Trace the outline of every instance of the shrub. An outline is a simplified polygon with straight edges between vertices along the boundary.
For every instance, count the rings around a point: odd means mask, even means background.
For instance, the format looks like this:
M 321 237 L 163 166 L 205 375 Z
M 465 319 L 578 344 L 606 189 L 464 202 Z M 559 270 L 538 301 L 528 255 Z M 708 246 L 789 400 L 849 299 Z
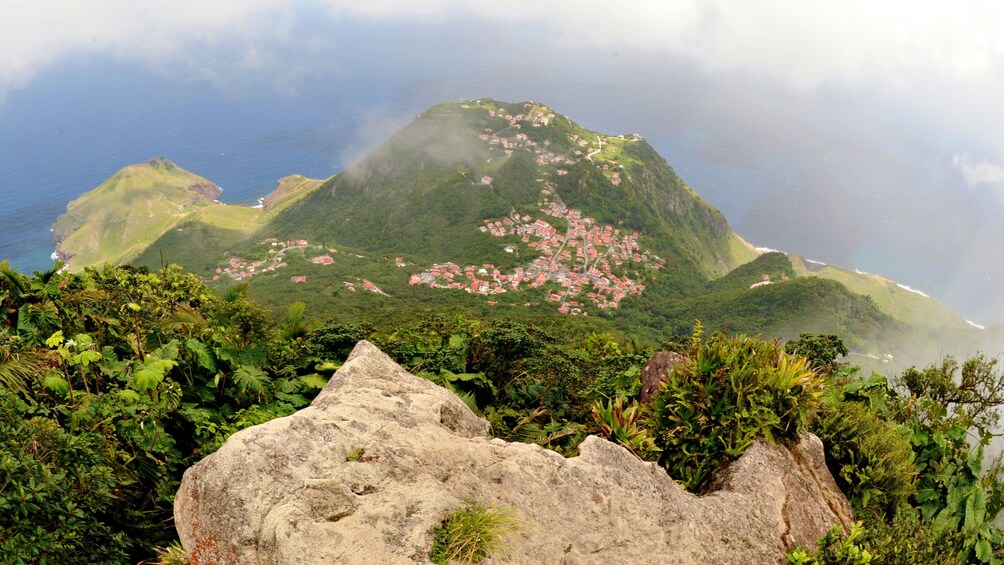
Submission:
M 890 517 L 906 502 L 915 491 L 916 472 L 913 452 L 908 430 L 881 418 L 874 410 L 859 402 L 839 400 L 827 403 L 812 429 L 827 448 L 827 464 L 842 490 L 848 497 L 857 512 L 874 512 Z
M 97 433 L 85 432 L 71 435 L 52 419 L 40 417 L 24 418 L 27 407 L 10 394 L 0 390 L 0 555 L 4 564 L 51 563 L 127 563 L 131 540 L 116 521 L 124 493 L 124 485 L 135 481 L 135 477 L 120 466 L 123 455 L 113 441 Z
M 704 342 L 697 333 L 684 360 L 671 370 L 666 384 L 654 398 L 650 409 L 649 423 L 654 433 L 656 446 L 663 451 L 659 462 L 690 491 L 700 491 L 720 467 L 742 455 L 752 443 L 761 438 L 774 442 L 792 442 L 806 425 L 808 417 L 814 410 L 821 392 L 822 380 L 809 367 L 806 359 L 787 354 L 778 344 L 744 336 L 730 337 L 719 335 Z
M 866 565 L 880 562 L 876 555 L 869 550 L 867 543 L 862 544 L 860 539 L 864 531 L 861 521 L 851 525 L 850 532 L 844 537 L 842 526 L 836 525 L 824 536 L 818 540 L 818 551 L 811 555 L 804 548 L 797 548 L 788 554 L 788 562 L 793 565 Z
M 787 555 L 788 563 L 794 565 L 855 565 L 862 564 L 903 565 L 955 565 L 961 562 L 957 554 L 960 544 L 960 537 L 957 533 L 939 531 L 929 523 L 922 520 L 918 512 L 908 508 L 888 522 L 875 518 L 865 523 L 859 522 L 853 525 L 849 534 L 845 536 L 841 526 L 835 526 L 819 540 L 817 549 L 814 553 L 804 548 L 795 548 Z
M 503 549 L 506 538 L 518 529 L 517 521 L 512 511 L 505 507 L 482 505 L 469 499 L 464 506 L 458 509 L 444 519 L 440 526 L 435 527 L 433 545 L 428 557 L 433 563 L 444 564 L 454 560 L 463 563 L 478 563 Z

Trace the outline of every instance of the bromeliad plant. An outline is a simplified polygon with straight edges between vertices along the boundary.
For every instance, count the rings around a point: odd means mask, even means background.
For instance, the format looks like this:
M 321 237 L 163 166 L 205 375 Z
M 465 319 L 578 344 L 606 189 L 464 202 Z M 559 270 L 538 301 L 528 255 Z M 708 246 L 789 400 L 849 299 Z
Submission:
M 637 402 L 633 402 L 625 408 L 623 398 L 619 397 L 605 403 L 598 401 L 593 404 L 592 413 L 594 421 L 599 427 L 602 434 L 609 439 L 622 445 L 641 459 L 650 460 L 657 458 L 660 452 L 648 430 L 644 426 L 642 420 L 642 408 Z
M 805 358 L 789 354 L 777 343 L 742 335 L 733 337 L 717 335 L 705 341 L 698 326 L 692 339 L 684 362 L 677 364 L 668 376 L 666 384 L 653 400 L 649 418 L 656 446 L 662 450 L 660 462 L 672 476 L 691 491 L 702 491 L 718 469 L 740 456 L 758 439 L 782 443 L 793 442 L 816 408 L 822 392 L 823 379 L 812 370 Z

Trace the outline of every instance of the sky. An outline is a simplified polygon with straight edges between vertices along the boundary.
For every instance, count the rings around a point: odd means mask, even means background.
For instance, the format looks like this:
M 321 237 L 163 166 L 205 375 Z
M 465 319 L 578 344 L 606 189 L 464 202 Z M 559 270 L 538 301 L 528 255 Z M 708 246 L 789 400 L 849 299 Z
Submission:
M 289 1 L 272 0 L 140 2 L 131 1 L 0 0 L 0 128 L 13 100 L 52 74 L 98 58 L 156 75 L 165 81 L 185 81 L 235 99 L 260 93 L 297 99 L 325 80 L 343 80 L 374 91 L 374 102 L 342 158 L 361 156 L 428 104 L 468 96 L 541 100 L 589 127 L 611 133 L 638 132 L 645 136 L 701 195 L 721 209 L 739 233 L 755 244 L 804 254 L 812 259 L 881 274 L 924 290 L 980 323 L 1004 323 L 1004 143 L 1004 33 L 1004 4 L 995 2 L 761 0 L 756 2 L 715 1 L 555 2 L 511 0 L 505 4 L 449 0 Z M 360 70 L 360 58 L 375 61 L 372 75 Z

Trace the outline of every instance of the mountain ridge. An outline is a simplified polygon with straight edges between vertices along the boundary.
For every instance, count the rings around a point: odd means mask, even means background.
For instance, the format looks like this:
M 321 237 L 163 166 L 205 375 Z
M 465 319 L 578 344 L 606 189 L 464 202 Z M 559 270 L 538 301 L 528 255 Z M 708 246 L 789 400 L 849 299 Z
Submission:
M 321 316 L 356 316 L 370 310 L 452 304 L 492 316 L 496 310 L 599 317 L 623 331 L 648 335 L 686 334 L 696 318 L 723 329 L 795 337 L 802 331 L 845 334 L 870 355 L 885 355 L 888 335 L 902 336 L 910 324 L 945 319 L 953 331 L 963 319 L 933 300 L 929 303 L 845 271 L 812 269 L 796 255 L 782 259 L 759 252 L 733 231 L 723 214 L 702 199 L 639 134 L 610 135 L 589 131 L 545 105 L 534 102 L 508 103 L 482 99 L 437 105 L 424 112 L 369 155 L 333 177 L 319 181 L 295 175 L 283 178 L 258 209 L 213 203 L 191 210 L 128 261 L 154 268 L 166 262 L 179 262 L 219 287 L 249 280 L 257 297 L 276 310 L 292 300 L 302 300 Z M 938 328 L 920 323 L 918 327 L 928 333 Z

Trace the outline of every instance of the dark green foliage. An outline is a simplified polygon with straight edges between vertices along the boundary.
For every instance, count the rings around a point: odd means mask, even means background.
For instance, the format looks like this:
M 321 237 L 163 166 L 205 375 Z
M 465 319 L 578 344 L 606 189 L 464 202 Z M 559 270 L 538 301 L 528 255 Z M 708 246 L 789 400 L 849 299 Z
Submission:
M 136 474 L 125 467 L 128 455 L 121 451 L 109 431 L 68 431 L 54 419 L 38 416 L 32 417 L 28 406 L 0 388 L 0 553 L 5 564 L 52 563 L 129 563 L 128 555 L 133 543 L 123 519 L 121 503 L 132 501 L 135 494 L 130 486 L 136 481 Z
M 992 523 L 1004 504 L 1004 492 L 998 464 L 984 470 L 984 450 L 992 437 L 985 425 L 993 420 L 988 414 L 1001 404 L 995 384 L 1001 380 L 994 363 L 979 355 L 963 364 L 970 377 L 956 376 L 958 365 L 950 358 L 921 370 L 909 369 L 898 379 L 910 396 L 901 396 L 879 375 L 848 381 L 827 398 L 826 408 L 816 427 L 827 448 L 829 464 L 854 505 L 868 522 L 867 548 L 884 563 L 999 563 L 1003 548 L 1001 530 Z M 902 464 L 903 438 L 907 438 L 912 453 L 913 481 Z
M 570 455 L 592 426 L 591 410 L 595 400 L 612 398 L 627 390 L 637 390 L 637 375 L 648 356 L 623 352 L 629 347 L 609 334 L 580 334 L 570 320 L 565 327 L 552 320 L 553 334 L 536 326 L 505 319 L 483 322 L 462 318 L 433 317 L 412 322 L 385 336 L 372 337 L 382 349 L 411 371 L 453 390 L 481 413 L 491 423 L 493 435 L 507 439 L 536 443 Z M 603 384 L 595 387 L 597 374 L 603 376 Z
M 760 255 L 752 261 L 734 269 L 727 274 L 709 283 L 707 287 L 710 292 L 737 291 L 749 290 L 751 286 L 764 281 L 764 275 L 768 275 L 770 282 L 779 282 L 795 278 L 795 274 L 790 261 L 785 254 L 777 252 L 771 252 Z
M 812 429 L 827 447 L 827 464 L 842 490 L 852 502 L 858 514 L 874 512 L 884 517 L 893 517 L 915 492 L 916 470 L 908 430 L 882 418 L 871 408 L 860 402 L 839 400 L 827 402 Z
M 958 533 L 959 541 L 956 547 L 961 559 L 973 563 L 1001 563 L 992 555 L 1002 549 L 1001 530 L 992 523 L 1002 507 L 1004 491 L 997 468 L 990 473 L 983 473 L 984 448 L 990 443 L 990 433 L 977 424 L 979 436 L 975 449 L 968 442 L 968 432 L 974 421 L 965 416 L 948 416 L 944 408 L 923 397 L 911 397 L 905 420 L 911 429 L 918 473 L 916 503 L 924 520 L 929 521 L 937 532 Z
M 701 319 L 707 327 L 727 332 L 744 333 L 758 332 L 789 339 L 805 333 L 837 334 L 850 338 L 849 343 L 866 347 L 871 343 L 888 339 L 903 330 L 893 319 L 881 312 L 868 297 L 852 293 L 839 283 L 813 277 L 806 277 L 752 289 L 715 292 L 666 304 L 660 311 L 675 335 L 686 335 L 694 319 Z
M 155 270 L 171 264 L 184 265 L 188 270 L 198 273 L 209 273 L 217 267 L 220 258 L 226 256 L 227 251 L 242 243 L 249 235 L 244 231 L 227 229 L 207 224 L 195 219 L 186 221 L 165 233 L 133 260 L 131 264 Z
M 864 531 L 862 526 L 859 522 L 852 525 L 850 531 L 845 533 L 842 527 L 838 525 L 833 527 L 827 534 L 818 540 L 818 551 L 811 555 L 802 548 L 797 548 L 788 554 L 788 563 L 795 565 L 867 565 L 879 562 L 867 543 L 862 543 L 861 537 Z
M 848 354 L 848 350 L 839 337 L 833 334 L 823 335 L 815 335 L 803 333 L 798 339 L 785 344 L 786 352 L 806 357 L 817 371 L 827 374 L 831 373 L 838 368 L 837 360 Z
M 333 324 L 323 326 L 312 331 L 307 335 L 307 339 L 311 346 L 310 353 L 316 357 L 339 361 L 345 361 L 352 349 L 360 340 L 365 339 L 372 333 L 372 329 L 356 324 Z
M 601 434 L 612 441 L 619 443 L 640 458 L 649 460 L 658 457 L 660 450 L 641 421 L 642 413 L 642 407 L 635 401 L 625 408 L 623 398 L 618 397 L 614 400 L 604 403 L 597 401 L 593 407 L 593 416 L 595 423 L 599 426 Z
M 787 554 L 788 563 L 794 565 L 955 565 L 960 563 L 957 551 L 959 535 L 949 532 L 939 532 L 919 518 L 919 514 L 912 510 L 904 510 L 889 521 L 871 520 L 864 524 L 860 521 L 853 526 L 847 536 L 840 526 L 834 526 L 818 543 L 817 551 L 811 553 L 803 548 L 797 548 Z
M 446 302 L 403 311 L 389 299 L 373 317 L 378 327 L 354 324 L 370 304 L 346 297 L 344 304 L 358 316 L 339 317 L 311 331 L 312 308 L 274 304 L 286 317 L 274 317 L 248 298 L 255 289 L 243 284 L 219 294 L 179 269 L 110 268 L 69 275 L 53 270 L 30 277 L 0 268 L 0 459 L 7 474 L 1 476 L 0 503 L 16 511 L 0 513 L 0 541 L 11 562 L 137 562 L 172 542 L 171 503 L 183 471 L 238 430 L 305 407 L 360 338 L 370 339 L 411 371 L 455 391 L 491 423 L 493 434 L 511 440 L 532 441 L 570 456 L 587 433 L 602 433 L 644 457 L 659 457 L 672 475 L 696 491 L 756 439 L 791 442 L 812 414 L 824 382 L 810 367 L 827 376 L 832 389 L 815 427 L 825 439 L 834 471 L 868 525 L 861 535 L 847 543 L 831 539 L 826 546 L 886 551 L 891 563 L 912 552 L 935 563 L 949 553 L 956 561 L 994 563 L 987 554 L 1001 551 L 1000 531 L 990 523 L 1004 502 L 996 468 L 984 469 L 982 451 L 1002 381 L 993 362 L 982 358 L 909 371 L 902 379 L 912 396 L 903 398 L 880 377 L 851 380 L 855 373 L 836 361 L 846 350 L 835 335 L 805 336 L 787 345 L 739 336 L 673 340 L 689 361 L 679 365 L 649 413 L 634 405 L 640 371 L 651 352 L 618 332 L 609 320 L 559 317 L 532 310 L 507 317 L 479 309 L 471 296 L 466 316 Z M 793 281 L 751 290 L 735 288 L 719 294 L 758 307 L 739 311 L 742 316 L 771 318 L 760 307 L 788 300 L 800 309 L 817 300 L 836 308 L 858 303 L 823 284 Z M 499 190 L 519 192 L 520 186 L 499 186 Z M 56 527 L 50 516 L 59 517 L 67 527 Z M 813 299 L 793 299 L 822 289 Z
M 707 340 L 701 339 L 697 330 L 684 362 L 677 364 L 670 373 L 666 385 L 652 400 L 650 422 L 657 447 L 663 451 L 659 461 L 672 477 L 692 491 L 701 491 L 720 468 L 739 457 L 758 438 L 780 443 L 793 441 L 800 430 L 804 429 L 822 391 L 822 383 L 804 358 L 789 356 L 778 344 L 744 336 L 732 337 L 717 335 Z
M 999 414 L 994 408 L 1004 403 L 1004 374 L 997 370 L 998 360 L 989 358 L 981 354 L 964 361 L 960 369 L 958 362 L 953 357 L 945 357 L 939 365 L 932 365 L 920 371 L 912 367 L 901 375 L 900 382 L 915 397 L 928 399 L 951 410 L 959 417 L 972 421 L 974 425 L 987 429 L 996 425 L 999 420 Z
M 295 323 L 285 336 L 273 333 L 267 312 L 247 299 L 247 287 L 236 287 L 222 297 L 176 267 L 154 272 L 132 268 L 110 268 L 69 275 L 52 271 L 29 278 L 9 271 L 3 276 L 3 325 L 0 329 L 0 391 L 18 396 L 17 404 L 6 404 L 5 464 L 11 469 L 10 488 L 0 487 L 0 493 L 19 497 L 22 522 L 3 525 L 11 530 L 0 535 L 11 561 L 42 562 L 134 562 L 151 556 L 154 547 L 167 545 L 175 536 L 170 523 L 174 493 L 185 467 L 217 447 L 233 431 L 291 412 L 308 404 L 326 380 L 313 368 L 324 361 L 309 355 Z M 21 487 L 39 500 L 26 500 Z M 64 520 L 65 529 L 54 526 L 56 519 Z M 25 530 L 29 522 L 38 524 L 36 530 Z

